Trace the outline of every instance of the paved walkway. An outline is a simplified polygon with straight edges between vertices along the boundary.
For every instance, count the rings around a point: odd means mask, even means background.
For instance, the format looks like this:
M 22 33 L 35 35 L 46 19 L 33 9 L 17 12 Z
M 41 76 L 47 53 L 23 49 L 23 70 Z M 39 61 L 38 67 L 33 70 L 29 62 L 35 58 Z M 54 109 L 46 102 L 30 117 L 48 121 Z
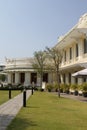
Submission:
M 11 121 L 17 114 L 23 105 L 23 93 L 22 93 L 18 95 L 12 99 L 11 99 L 7 102 L 1 105 L 0 106 L 0 130 L 6 130 L 7 127 Z M 26 93 L 26 98 L 28 99 L 31 94 L 31 90 L 27 90 Z
M 61 97 L 70 98 L 71 99 L 78 100 L 83 102 L 87 102 L 87 97 L 79 96 L 80 95 L 77 96 L 69 94 L 61 93 Z

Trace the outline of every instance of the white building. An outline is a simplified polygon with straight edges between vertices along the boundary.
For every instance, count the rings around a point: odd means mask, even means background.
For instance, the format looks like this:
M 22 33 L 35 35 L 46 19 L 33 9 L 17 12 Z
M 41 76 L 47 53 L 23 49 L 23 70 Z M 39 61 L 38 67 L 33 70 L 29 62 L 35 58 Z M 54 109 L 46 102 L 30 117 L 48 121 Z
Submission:
M 33 58 L 24 58 L 20 59 L 6 59 L 6 66 L 4 71 L 7 73 L 8 81 L 8 83 L 15 84 L 25 84 L 23 85 L 28 86 L 32 84 L 34 82 L 38 87 L 40 84 L 40 77 L 36 71 L 32 68 L 32 64 Z M 43 82 L 52 82 L 52 77 L 51 73 L 45 72 L 43 76 Z
M 62 37 L 60 38 L 56 46 L 54 46 L 62 50 L 63 50 L 63 58 L 62 63 L 60 68 L 61 78 L 61 82 L 64 83 L 73 83 L 71 84 L 76 83 L 81 84 L 82 82 L 86 82 L 87 79 L 85 78 L 73 78 L 71 75 L 76 72 L 82 69 L 87 68 L 87 14 L 84 14 L 79 20 L 77 24 L 66 34 Z
M 79 84 L 87 80 L 86 78 L 74 78 L 70 75 L 73 75 L 71 74 L 85 68 L 87 68 L 87 14 L 84 14 L 79 20 L 78 22 L 68 33 L 63 36 L 59 38 L 58 43 L 54 46 L 57 48 L 61 50 L 63 50 L 63 58 L 62 63 L 60 67 L 60 72 L 61 82 L 64 83 L 79 83 Z M 7 59 L 6 62 L 6 66 L 5 71 L 7 72 L 8 76 L 8 83 L 18 84 L 19 83 L 26 83 L 24 84 L 29 85 L 33 82 L 35 82 L 38 86 L 40 83 L 40 79 L 37 73 L 33 70 L 31 65 L 32 59 L 33 58 L 26 58 L 24 59 Z M 53 82 L 53 78 L 51 73 L 45 73 L 43 79 L 43 81 L 48 82 Z

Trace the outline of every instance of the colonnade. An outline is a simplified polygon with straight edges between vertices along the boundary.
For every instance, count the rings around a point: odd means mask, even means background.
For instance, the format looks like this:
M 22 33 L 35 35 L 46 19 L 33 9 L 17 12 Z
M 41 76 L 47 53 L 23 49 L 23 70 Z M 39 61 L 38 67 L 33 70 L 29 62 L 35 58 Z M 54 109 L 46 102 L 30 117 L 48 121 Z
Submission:
M 21 75 L 20 74 L 21 74 L 21 72 L 10 72 L 8 73 L 7 78 L 8 78 L 8 82 L 9 84 L 19 84 L 22 83 L 21 81 Z M 24 82 L 23 83 L 24 83 L 24 85 L 28 86 L 28 85 L 31 85 L 32 82 L 32 78 L 31 78 L 32 76 L 31 75 L 33 72 L 23 72 L 24 73 Z M 48 83 L 50 83 L 53 82 L 53 77 L 52 77 L 52 73 L 48 73 L 48 77 L 47 77 L 48 79 L 47 80 L 48 80 Z M 37 74 L 37 76 L 36 76 L 36 83 L 38 87 L 40 85 L 40 76 Z M 35 72 L 34 72 L 35 73 Z
M 77 82 L 76 79 L 76 78 L 71 76 L 70 78 L 69 75 L 70 77 L 69 73 L 65 73 L 65 80 L 63 74 L 60 75 L 61 83 L 64 84 L 64 83 L 67 84 L 73 84 L 77 83 L 78 84 L 82 84 L 84 82 L 84 78 L 79 77 L 81 78 L 77 78 Z M 86 83 L 87 82 L 87 78 L 85 78 Z M 69 77 L 71 80 L 72 81 L 69 81 Z M 72 75 L 72 74 L 71 73 L 71 75 Z

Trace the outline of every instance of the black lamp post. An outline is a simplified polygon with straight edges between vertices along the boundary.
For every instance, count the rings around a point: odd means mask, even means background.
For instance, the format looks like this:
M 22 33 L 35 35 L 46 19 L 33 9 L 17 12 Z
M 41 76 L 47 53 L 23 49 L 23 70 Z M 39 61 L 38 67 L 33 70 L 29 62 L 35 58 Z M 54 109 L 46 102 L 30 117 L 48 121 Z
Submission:
M 26 107 L 26 89 L 24 87 L 23 96 L 23 107 Z
M 9 87 L 9 99 L 11 99 L 11 87 Z

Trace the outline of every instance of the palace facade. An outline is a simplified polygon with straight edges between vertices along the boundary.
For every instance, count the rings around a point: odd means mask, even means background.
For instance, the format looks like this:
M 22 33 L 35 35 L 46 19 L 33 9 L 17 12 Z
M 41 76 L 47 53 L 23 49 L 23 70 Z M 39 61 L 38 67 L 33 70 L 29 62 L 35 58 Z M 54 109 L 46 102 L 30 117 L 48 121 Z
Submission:
M 61 50 L 63 50 L 63 56 L 62 63 L 60 67 L 60 75 L 61 83 L 68 83 L 66 84 L 73 83 L 71 84 L 76 83 L 81 84 L 82 82 L 86 82 L 87 80 L 87 78 L 76 78 L 72 77 L 72 74 L 76 72 L 85 68 L 87 68 L 87 14 L 84 14 L 79 20 L 77 24 L 67 33 L 63 36 L 58 39 L 58 43 L 53 47 L 55 47 Z M 37 73 L 33 70 L 31 63 L 33 59 L 34 58 L 27 58 L 23 59 L 6 59 L 5 72 L 7 73 L 8 77 L 8 83 L 16 84 L 21 83 L 25 83 L 26 85 L 30 85 L 33 81 L 38 86 L 40 83 L 40 78 Z M 49 83 L 53 82 L 53 74 L 51 73 L 46 72 L 43 76 L 43 81 L 45 82 L 49 82 Z
M 38 73 L 33 69 L 32 64 L 32 63 L 34 59 L 32 58 L 23 58 L 21 59 L 6 59 L 6 66 L 4 72 L 8 73 L 7 74 L 8 79 L 8 83 L 15 84 L 22 84 L 26 86 L 28 86 L 32 84 L 34 82 L 36 86 L 40 86 L 40 77 Z M 47 82 L 45 83 L 50 82 L 48 83 L 52 82 L 53 78 L 52 79 L 52 74 L 49 72 L 50 73 L 46 72 L 43 74 L 43 82 Z
M 61 82 L 64 83 L 72 84 L 76 83 L 81 84 L 82 82 L 86 82 L 87 80 L 86 76 L 85 78 L 76 78 L 72 77 L 72 74 L 76 72 L 85 68 L 87 68 L 87 14 L 84 14 L 79 20 L 77 24 L 64 36 L 62 38 L 61 36 L 58 42 L 55 47 L 60 49 L 63 50 L 63 56 L 62 63 L 60 67 L 61 78 Z

